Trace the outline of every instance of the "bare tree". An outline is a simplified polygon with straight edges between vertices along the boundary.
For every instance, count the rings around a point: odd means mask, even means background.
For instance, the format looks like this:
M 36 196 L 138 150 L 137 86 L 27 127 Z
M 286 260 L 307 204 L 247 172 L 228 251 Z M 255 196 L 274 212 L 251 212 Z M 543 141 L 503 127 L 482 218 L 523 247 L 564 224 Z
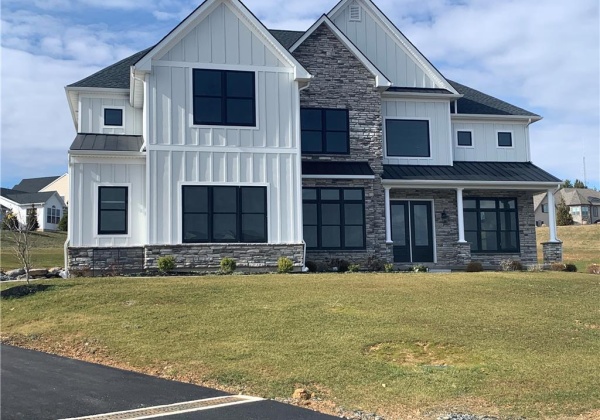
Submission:
M 12 247 L 15 254 L 25 271 L 26 280 L 28 285 L 30 284 L 29 279 L 30 281 L 29 273 L 32 267 L 32 249 L 34 246 L 34 239 L 31 233 L 37 228 L 37 218 L 27 217 L 25 223 L 20 223 L 16 217 L 11 217 L 7 222 L 7 227 L 12 237 L 13 243 Z

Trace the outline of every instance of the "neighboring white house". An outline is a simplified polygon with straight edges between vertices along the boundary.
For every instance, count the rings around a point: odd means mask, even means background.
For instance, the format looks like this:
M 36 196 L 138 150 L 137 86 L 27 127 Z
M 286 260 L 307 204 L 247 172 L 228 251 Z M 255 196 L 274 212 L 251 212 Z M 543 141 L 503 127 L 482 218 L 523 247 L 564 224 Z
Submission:
M 574 224 L 584 224 L 597 223 L 600 219 L 600 192 L 591 189 L 579 188 L 562 188 L 554 193 L 554 202 L 557 203 L 564 201 L 569 208 L 570 214 L 572 215 Z M 534 196 L 534 205 L 536 225 L 548 225 L 549 221 L 549 210 L 547 196 L 547 192 Z
M 12 212 L 21 224 L 26 224 L 28 211 L 36 208 L 39 230 L 46 231 L 57 230 L 59 222 L 67 205 L 56 191 L 42 192 L 27 192 L 10 189 L 0 188 L 0 203 L 2 206 L 3 213 Z
M 207 0 L 155 45 L 65 88 L 77 135 L 69 151 L 69 266 L 104 269 L 110 263 L 131 271 L 155 267 L 159 256 L 174 255 L 178 269 L 217 267 L 222 257 L 234 257 L 242 267 L 273 267 L 280 256 L 290 257 L 298 268 L 307 261 L 324 262 L 342 258 L 365 266 L 375 257 L 402 265 L 421 263 L 440 268 L 461 268 L 473 259 L 493 268 L 503 259 L 517 259 L 528 264 L 537 262 L 532 195 L 555 189 L 561 181 L 531 163 L 529 125 L 542 117 L 444 77 L 370 0 L 344 0 L 305 31 L 268 30 L 239 0 Z M 545 260 L 560 260 L 561 245 L 552 222 L 550 241 L 545 246 Z

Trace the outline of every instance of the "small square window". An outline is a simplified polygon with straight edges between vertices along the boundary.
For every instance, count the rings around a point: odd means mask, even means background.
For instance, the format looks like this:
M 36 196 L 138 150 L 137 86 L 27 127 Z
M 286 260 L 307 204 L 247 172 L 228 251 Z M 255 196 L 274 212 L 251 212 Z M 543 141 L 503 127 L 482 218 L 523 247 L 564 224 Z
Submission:
M 104 126 L 123 126 L 123 110 L 115 108 L 104 108 Z
M 512 139 L 512 133 L 508 132 L 498 132 L 498 147 L 511 147 L 513 146 Z
M 458 131 L 457 134 L 457 145 L 460 146 L 470 147 L 473 145 L 472 142 L 472 133 L 469 131 Z

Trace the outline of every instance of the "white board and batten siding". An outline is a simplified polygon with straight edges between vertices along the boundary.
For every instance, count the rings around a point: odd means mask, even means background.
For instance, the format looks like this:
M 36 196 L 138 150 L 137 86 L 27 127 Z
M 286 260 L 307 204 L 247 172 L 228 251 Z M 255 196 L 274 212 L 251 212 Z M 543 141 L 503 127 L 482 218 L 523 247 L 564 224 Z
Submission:
M 454 152 L 454 160 L 461 161 L 492 161 L 515 162 L 525 162 L 530 161 L 528 128 L 526 123 L 519 124 L 502 122 L 452 121 L 452 141 Z M 457 141 L 457 131 L 471 131 L 472 147 L 458 146 Z M 508 132 L 512 133 L 512 147 L 498 147 L 498 132 Z
M 75 247 L 117 247 L 140 246 L 146 244 L 146 208 L 145 159 L 115 159 L 109 160 L 105 163 L 87 161 L 83 158 L 71 163 L 70 172 L 72 191 L 78 198 L 70 203 L 69 218 L 70 246 Z M 98 190 L 100 186 L 128 186 L 128 206 L 127 235 L 98 235 Z
M 348 2 L 346 6 L 337 11 L 331 18 L 335 24 L 367 57 L 395 86 L 404 87 L 435 88 L 441 87 L 424 71 L 424 66 L 416 62 L 414 58 L 407 51 L 388 31 L 382 27 L 366 8 L 362 7 L 359 2 Z M 351 19 L 351 9 L 356 10 L 356 6 L 360 8 L 359 19 Z
M 253 185 L 266 187 L 268 200 L 268 243 L 301 243 L 302 237 L 300 191 L 300 153 L 297 133 L 298 91 L 292 67 L 277 55 L 276 51 L 253 32 L 234 10 L 221 3 L 158 60 L 153 60 L 148 85 L 148 108 L 151 121 L 147 145 L 148 156 L 148 191 L 149 197 L 148 244 L 182 244 L 182 210 L 181 193 L 183 185 Z M 192 70 L 196 68 L 255 71 L 256 112 L 256 127 L 197 126 L 193 124 L 193 93 Z
M 143 124 L 142 109 L 133 108 L 130 104 L 129 99 L 129 95 L 111 95 L 107 96 L 93 95 L 81 95 L 79 99 L 80 112 L 79 113 L 79 133 L 119 134 L 130 135 L 142 135 L 143 129 Z M 111 126 L 105 126 L 104 121 L 104 108 L 114 108 L 123 110 L 123 126 L 119 127 Z
M 382 101 L 382 113 L 384 124 L 384 151 L 386 150 L 387 134 L 385 131 L 385 121 L 388 119 L 403 119 L 426 120 L 429 122 L 430 146 L 431 157 L 427 158 L 399 157 L 389 157 L 384 154 L 384 164 L 411 165 L 452 165 L 452 156 L 450 144 L 450 122 L 449 101 L 424 100 L 416 101 L 410 100 L 386 99 Z

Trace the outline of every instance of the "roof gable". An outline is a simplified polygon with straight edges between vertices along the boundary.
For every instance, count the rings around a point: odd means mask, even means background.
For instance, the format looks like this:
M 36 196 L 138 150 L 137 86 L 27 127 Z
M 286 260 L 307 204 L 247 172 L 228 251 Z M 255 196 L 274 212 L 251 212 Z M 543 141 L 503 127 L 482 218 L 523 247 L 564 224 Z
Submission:
M 55 191 L 41 192 L 25 192 L 12 189 L 0 188 L 0 195 L 4 198 L 21 205 L 33 204 L 42 203 L 46 203 L 52 196 L 56 195 L 64 206 L 64 202 L 60 197 Z
M 134 65 L 136 71 L 151 71 L 151 60 L 160 58 L 164 56 L 214 12 L 223 6 L 240 20 L 247 29 L 261 41 L 270 52 L 287 66 L 294 69 L 296 79 L 307 80 L 312 77 L 277 40 L 257 18 L 238 0 L 206 0 L 158 43 L 143 55 Z
M 319 19 L 289 48 L 290 52 L 295 51 L 309 36 L 313 34 L 316 29 L 323 25 L 327 26 L 340 42 L 362 63 L 364 67 L 374 75 L 376 80 L 376 87 L 390 87 L 391 83 L 385 75 L 359 50 L 346 35 L 345 36 L 325 14 Z
M 52 176 L 50 177 L 44 177 L 24 179 L 14 186 L 12 190 L 31 193 L 38 192 L 59 178 L 61 176 Z
M 454 88 L 434 66 L 427 59 L 381 11 L 371 0 L 341 0 L 327 15 L 334 22 L 363 53 L 385 73 L 395 86 L 433 88 L 446 89 L 453 93 L 457 93 Z M 354 19 L 350 15 L 350 6 L 360 7 L 359 20 Z

